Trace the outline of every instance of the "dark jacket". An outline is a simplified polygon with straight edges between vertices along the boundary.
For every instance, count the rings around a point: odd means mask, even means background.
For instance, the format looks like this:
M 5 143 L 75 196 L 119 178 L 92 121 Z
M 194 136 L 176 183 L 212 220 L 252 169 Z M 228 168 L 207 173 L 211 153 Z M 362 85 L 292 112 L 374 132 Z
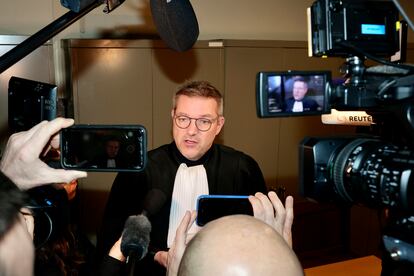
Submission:
M 98 238 L 98 255 L 104 256 L 120 236 L 128 216 L 142 213 L 145 195 L 151 189 L 161 189 L 166 196 L 165 203 L 160 207 L 158 212 L 150 217 L 152 226 L 150 247 L 148 257 L 141 261 L 136 270 L 140 271 L 142 275 L 165 275 L 165 270 L 153 262 L 153 256 L 157 250 L 167 250 L 167 239 L 169 223 L 169 216 L 173 189 L 176 173 L 180 164 L 185 163 L 190 166 L 203 164 L 206 170 L 210 194 L 223 194 L 252 195 L 257 192 L 266 192 L 266 185 L 261 170 L 254 159 L 243 153 L 226 146 L 214 144 L 210 150 L 198 161 L 187 160 L 178 150 L 175 144 L 171 143 L 148 152 L 148 162 L 145 170 L 138 173 L 118 173 L 111 190 L 105 210 L 101 232 Z
M 303 109 L 304 112 L 311 111 L 317 111 L 320 107 L 318 103 L 315 100 L 308 97 L 306 97 L 302 99 Z M 286 100 L 286 107 L 285 111 L 288 112 L 292 112 L 293 106 L 295 102 L 295 100 L 293 97 Z

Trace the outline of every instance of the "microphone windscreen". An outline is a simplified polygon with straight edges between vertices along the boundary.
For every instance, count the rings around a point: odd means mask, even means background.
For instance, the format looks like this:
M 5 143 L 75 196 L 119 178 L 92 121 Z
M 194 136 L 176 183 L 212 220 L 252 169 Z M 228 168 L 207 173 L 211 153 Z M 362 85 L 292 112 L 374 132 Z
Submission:
M 133 216 L 129 216 L 125 223 L 124 229 L 122 234 L 121 247 L 121 251 L 124 256 L 136 256 L 137 259 L 140 260 L 147 254 L 150 240 L 151 224 L 147 217 L 143 215 L 137 215 Z
M 149 191 L 146 196 L 143 203 L 143 214 L 147 216 L 151 216 L 157 213 L 162 207 L 166 201 L 167 197 L 165 193 L 162 190 L 154 188 Z
M 199 29 L 196 16 L 189 0 L 150 0 L 151 11 L 154 23 L 161 38 L 167 45 L 169 47 L 180 52 L 190 49 L 197 40 L 199 33 Z

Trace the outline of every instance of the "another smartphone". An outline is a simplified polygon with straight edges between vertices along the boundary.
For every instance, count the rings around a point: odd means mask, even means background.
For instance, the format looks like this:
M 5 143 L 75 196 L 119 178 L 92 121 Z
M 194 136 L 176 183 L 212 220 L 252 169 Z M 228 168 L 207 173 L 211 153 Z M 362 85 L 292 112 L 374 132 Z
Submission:
M 253 215 L 253 209 L 248 199 L 248 196 L 232 195 L 202 195 L 198 197 L 197 206 L 197 215 L 196 222 L 198 226 L 203 226 L 209 222 L 218 218 L 229 215 L 240 214 Z
M 73 169 L 87 171 L 101 171 L 105 172 L 116 171 L 140 171 L 144 169 L 146 164 L 147 144 L 147 136 L 145 127 L 138 125 L 76 125 L 63 129 L 60 134 L 61 156 L 61 166 L 66 169 Z

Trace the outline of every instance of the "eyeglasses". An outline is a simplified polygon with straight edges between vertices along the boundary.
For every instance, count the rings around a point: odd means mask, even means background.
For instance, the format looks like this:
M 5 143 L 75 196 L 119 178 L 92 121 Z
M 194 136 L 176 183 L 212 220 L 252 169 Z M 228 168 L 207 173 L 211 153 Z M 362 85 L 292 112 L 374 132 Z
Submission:
M 178 128 L 185 129 L 189 127 L 191 123 L 191 120 L 195 120 L 195 124 L 198 130 L 205 132 L 209 130 L 211 127 L 214 121 L 216 121 L 218 117 L 214 119 L 200 118 L 192 118 L 187 116 L 182 115 L 178 116 L 175 116 L 175 122 Z

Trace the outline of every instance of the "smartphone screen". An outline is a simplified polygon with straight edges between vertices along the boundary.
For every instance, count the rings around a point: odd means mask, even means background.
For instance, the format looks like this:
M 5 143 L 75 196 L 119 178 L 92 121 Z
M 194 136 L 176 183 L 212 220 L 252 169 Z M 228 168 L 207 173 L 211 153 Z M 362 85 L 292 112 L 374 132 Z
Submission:
M 146 162 L 146 129 L 140 125 L 75 125 L 61 131 L 60 137 L 61 141 L 61 164 L 64 169 L 74 169 L 88 171 L 140 171 L 144 169 Z
M 196 221 L 197 225 L 202 226 L 215 219 L 225 216 L 229 215 L 240 214 L 253 215 L 253 209 L 248 199 L 248 196 L 230 195 L 203 195 L 198 198 L 197 207 L 197 216 Z

